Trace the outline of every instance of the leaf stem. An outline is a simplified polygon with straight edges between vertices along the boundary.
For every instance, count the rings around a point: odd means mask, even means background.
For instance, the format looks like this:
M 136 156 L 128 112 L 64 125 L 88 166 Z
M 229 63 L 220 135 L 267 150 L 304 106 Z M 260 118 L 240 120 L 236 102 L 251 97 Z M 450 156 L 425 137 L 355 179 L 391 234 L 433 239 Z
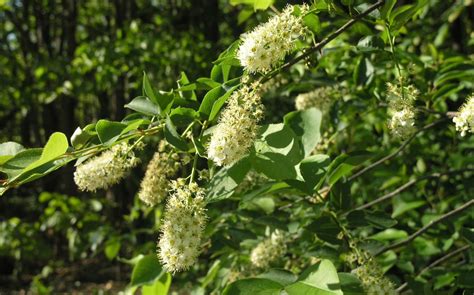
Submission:
M 459 207 L 450 211 L 449 212 L 430 222 L 426 225 L 421 228 L 407 238 L 399 242 L 381 248 L 373 254 L 374 257 L 379 255 L 389 250 L 396 249 L 401 247 L 411 242 L 417 237 L 423 234 L 429 229 L 434 226 L 466 210 L 474 205 L 474 198 Z
M 385 1 L 384 0 L 380 0 L 375 3 L 367 8 L 366 10 L 355 16 L 344 24 L 340 28 L 333 32 L 315 45 L 309 48 L 302 54 L 298 56 L 284 64 L 279 68 L 269 73 L 268 75 L 264 76 L 260 79 L 260 83 L 263 83 L 271 79 L 275 76 L 280 72 L 303 60 L 321 49 L 325 46 L 331 41 L 348 29 L 358 21 L 369 14 L 376 9 L 383 5 Z
M 358 210 L 363 210 L 390 199 L 405 190 L 409 188 L 418 182 L 424 180 L 434 178 L 439 178 L 444 175 L 456 174 L 461 173 L 467 172 L 474 171 L 474 168 L 468 168 L 464 169 L 460 169 L 447 171 L 439 173 L 440 172 L 433 173 L 429 175 L 422 176 L 411 180 L 392 191 L 368 203 L 362 205 L 354 209 L 347 212 L 346 214 Z
M 428 271 L 439 264 L 440 264 L 450 259 L 450 258 L 454 257 L 463 252 L 471 247 L 470 245 L 464 245 L 464 246 L 453 251 L 447 254 L 436 260 L 426 267 L 421 270 L 416 276 L 417 277 L 421 276 L 424 273 Z M 409 284 L 405 282 L 405 283 L 399 286 L 396 290 L 397 292 L 401 292 L 405 290 L 408 285 Z
M 399 148 L 390 154 L 380 159 L 368 166 L 348 178 L 348 181 L 351 181 L 381 164 L 395 157 L 408 146 L 411 141 L 420 133 L 429 129 L 437 125 L 438 124 L 447 120 L 447 118 L 443 118 L 428 124 L 423 127 L 419 129 L 413 134 L 405 141 L 403 143 Z

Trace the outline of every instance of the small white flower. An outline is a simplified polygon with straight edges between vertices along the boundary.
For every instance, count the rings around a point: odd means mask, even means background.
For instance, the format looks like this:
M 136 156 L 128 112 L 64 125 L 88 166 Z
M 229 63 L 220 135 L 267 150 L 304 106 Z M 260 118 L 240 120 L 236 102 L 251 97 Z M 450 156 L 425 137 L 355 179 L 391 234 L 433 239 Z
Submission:
M 258 128 L 257 123 L 263 116 L 263 106 L 261 102 L 261 98 L 258 92 L 259 85 L 255 84 L 251 86 L 245 85 L 233 93 L 229 99 L 225 108 L 220 116 L 218 125 L 215 128 L 210 140 L 208 148 L 208 157 L 219 166 L 227 166 L 236 162 L 245 156 L 255 140 Z
M 389 127 L 392 133 L 400 138 L 405 139 L 416 131 L 415 124 L 415 115 L 414 111 L 409 108 L 405 108 L 399 111 L 393 112 L 392 117 L 389 121 Z
M 323 113 L 328 111 L 333 102 L 333 98 L 335 94 L 335 90 L 330 87 L 321 87 L 307 93 L 303 93 L 298 95 L 295 100 L 295 106 L 297 110 L 305 110 L 313 107 L 319 109 Z
M 363 287 L 367 294 L 374 295 L 396 295 L 397 293 L 393 283 L 383 275 L 383 272 L 379 265 L 372 260 L 353 270 L 352 273 L 358 277 L 361 282 Z
M 474 95 L 469 96 L 466 101 L 466 102 L 461 106 L 457 115 L 453 117 L 453 121 L 456 126 L 456 130 L 460 132 L 461 136 L 465 136 L 467 132 L 474 133 Z
M 387 94 L 389 103 L 389 107 L 388 111 L 391 116 L 388 125 L 393 135 L 394 135 L 402 139 L 406 139 L 416 131 L 415 124 L 415 120 L 416 114 L 413 105 L 419 94 L 419 92 L 413 85 L 401 86 L 389 83 L 387 85 Z
M 189 269 L 196 261 L 201 251 L 201 241 L 207 218 L 205 213 L 204 190 L 195 184 L 187 186 L 182 178 L 171 182 L 171 195 L 166 206 L 165 214 L 161 230 L 161 236 L 158 242 L 158 255 L 166 270 L 175 273 L 180 271 Z
M 84 163 L 77 166 L 74 176 L 74 180 L 79 189 L 83 191 L 95 191 L 98 189 L 105 189 L 117 183 L 126 176 L 130 169 L 138 165 L 139 161 L 135 156 L 133 151 L 129 151 L 130 147 L 127 143 L 120 143 L 99 155 L 88 160 Z
M 144 177 L 140 185 L 140 190 L 138 194 L 139 199 L 148 205 L 151 206 L 157 205 L 163 201 L 167 195 L 169 186 L 169 181 L 178 171 L 180 165 L 179 155 L 166 148 L 166 141 L 160 141 L 159 150 L 155 153 L 152 159 L 149 163 Z
M 303 23 L 302 17 L 297 17 L 293 15 L 294 6 L 287 6 L 282 13 L 271 18 L 267 22 L 260 25 L 253 30 L 242 37 L 243 41 L 237 52 L 237 57 L 240 61 L 241 65 L 245 67 L 248 71 L 252 73 L 256 72 L 265 73 L 269 71 L 281 62 L 285 58 L 286 54 L 292 51 L 294 47 L 295 41 L 303 36 L 305 31 Z M 301 6 L 302 16 L 308 9 L 307 5 Z
M 255 267 L 262 268 L 268 268 L 270 264 L 280 258 L 286 253 L 287 249 L 283 233 L 277 230 L 278 231 L 273 232 L 269 238 L 261 242 L 251 251 L 250 258 L 251 262 Z

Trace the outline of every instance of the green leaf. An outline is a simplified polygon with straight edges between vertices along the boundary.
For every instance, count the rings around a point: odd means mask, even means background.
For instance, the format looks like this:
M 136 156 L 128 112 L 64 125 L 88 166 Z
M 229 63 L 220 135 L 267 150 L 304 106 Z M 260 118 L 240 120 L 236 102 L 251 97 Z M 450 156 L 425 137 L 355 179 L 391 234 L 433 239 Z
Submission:
M 0 165 L 1 165 L 14 156 L 25 149 L 22 145 L 15 142 L 7 142 L 0 144 Z
M 225 90 L 220 86 L 219 86 L 212 89 L 208 92 L 206 94 L 203 99 L 199 108 L 199 112 L 203 116 L 201 117 L 206 118 L 210 115 L 212 108 L 214 104 L 218 98 L 225 94 Z
M 201 284 L 201 287 L 204 288 L 212 282 L 213 282 L 217 275 L 218 275 L 219 271 L 221 268 L 221 262 L 220 260 L 216 260 L 208 271 L 207 275 L 204 278 Z
M 403 230 L 399 230 L 391 228 L 388 228 L 388 229 L 373 235 L 368 238 L 380 241 L 385 241 L 401 239 L 408 237 L 408 236 L 407 232 Z
M 217 82 L 210 78 L 201 77 L 196 80 L 196 82 L 203 85 L 198 88 L 200 89 L 202 88 L 208 90 L 215 88 L 221 85 L 221 83 Z
M 429 3 L 429 1 L 427 0 L 418 0 L 416 5 L 404 5 L 399 7 L 392 11 L 389 18 L 389 22 L 391 25 L 390 29 L 396 31 L 403 27 L 405 23 L 419 12 L 423 7 Z
M 172 276 L 168 273 L 164 273 L 163 275 L 159 277 L 159 279 L 155 281 L 153 285 L 149 286 L 150 285 L 143 285 L 141 289 L 141 295 L 167 295 L 170 287 L 171 286 Z
M 32 149 L 27 149 L 20 152 L 0 166 L 0 171 L 6 174 L 10 179 L 20 174 L 26 167 L 39 160 L 41 156 L 43 149 L 41 148 L 36 148 Z
M 241 4 L 253 5 L 255 1 L 256 0 L 229 0 L 230 5 L 234 5 L 233 6 Z
M 142 87 L 143 87 L 142 91 L 144 96 L 148 97 L 153 103 L 158 104 L 158 100 L 153 89 L 151 85 L 148 77 L 145 71 L 143 74 L 143 83 Z
M 231 166 L 222 168 L 219 172 L 217 172 L 211 180 L 208 187 L 209 191 L 207 195 L 207 202 L 214 202 L 228 198 L 233 194 L 234 190 L 242 181 L 250 169 L 250 162 L 247 156 Z
M 64 133 L 58 132 L 54 132 L 49 138 L 45 146 L 42 151 L 41 157 L 36 161 L 32 163 L 25 168 L 23 172 L 29 171 L 42 165 L 54 160 L 65 154 L 69 146 L 67 138 Z
M 257 10 L 265 10 L 269 7 L 274 3 L 274 0 L 254 0 L 254 9 Z
M 372 154 L 366 151 L 355 151 L 357 152 L 352 152 L 348 154 L 343 154 L 334 159 L 330 166 L 328 170 L 329 180 L 329 184 L 332 185 L 338 181 L 342 177 L 346 175 L 350 172 L 356 167 L 364 162 L 370 158 Z
M 250 278 L 236 281 L 226 287 L 223 292 L 223 295 L 246 295 L 250 294 L 255 295 L 280 295 L 281 290 L 283 286 L 276 282 L 268 279 L 258 278 Z
M 384 42 L 383 41 L 380 37 L 372 35 L 373 36 L 366 36 L 359 40 L 358 44 L 357 45 L 357 49 L 362 52 L 372 52 L 376 51 L 383 50 L 384 46 Z
M 306 158 L 302 160 L 300 164 L 296 167 L 302 180 L 298 179 L 294 179 L 286 180 L 287 183 L 294 187 L 298 189 L 309 194 L 313 194 L 318 185 L 322 180 L 326 173 L 327 168 L 330 162 L 329 156 L 325 155 L 314 155 Z
M 377 228 L 386 229 L 384 228 L 389 228 L 397 224 L 397 221 L 384 212 L 379 211 L 371 212 L 361 210 L 357 210 L 348 214 L 347 218 L 350 227 L 355 228 L 364 226 L 371 225 Z
M 360 57 L 357 62 L 355 69 L 353 73 L 353 79 L 355 84 L 358 85 L 369 85 L 372 81 L 374 77 L 375 69 L 374 67 L 368 58 L 366 58 Z
M 190 100 L 196 101 L 197 99 L 196 95 L 194 91 L 195 90 L 180 90 L 179 93 L 180 97 L 185 99 Z M 190 82 L 187 76 L 184 72 L 181 72 L 181 76 L 179 80 L 177 81 L 179 88 L 183 88 L 182 87 L 190 84 Z
M 284 123 L 293 130 L 295 134 L 299 137 L 302 143 L 304 150 L 304 155 L 307 156 L 312 152 L 320 140 L 320 130 L 322 115 L 321 111 L 315 108 L 310 108 L 310 109 L 288 113 L 284 118 Z
M 79 127 L 77 127 L 70 139 L 72 145 L 75 149 L 79 149 L 85 146 L 93 137 L 97 136 L 97 134 L 95 131 L 95 124 L 94 126 L 94 130 L 90 130 L 86 129 L 87 128 L 82 129 Z
M 337 244 L 341 244 L 341 240 L 337 238 L 341 230 L 338 224 L 334 220 L 334 219 L 329 216 L 324 216 L 317 218 L 314 222 L 309 225 L 308 230 L 315 233 L 318 237 L 320 239 L 329 243 L 339 245 Z
M 121 246 L 121 242 L 120 241 L 117 237 L 114 237 L 110 239 L 106 243 L 104 251 L 107 258 L 110 260 L 114 259 L 118 254 L 120 250 Z
M 178 107 L 178 108 L 172 110 L 169 116 L 173 123 L 177 126 L 186 126 L 195 120 L 198 116 L 197 112 L 194 110 L 195 109 Z
M 298 139 L 292 130 L 283 124 L 271 124 L 262 127 L 260 131 L 260 138 L 254 144 L 255 152 L 252 156 L 252 166 L 256 171 L 264 174 L 270 178 L 277 180 L 282 179 L 293 179 L 297 177 L 296 165 L 300 162 L 303 157 L 303 152 L 298 140 Z
M 344 295 L 360 295 L 365 294 L 365 292 L 363 288 L 360 280 L 355 275 L 348 273 L 338 273 L 338 275 L 341 285 L 341 289 Z
M 143 96 L 139 96 L 135 98 L 131 101 L 131 102 L 125 105 L 125 107 L 148 116 L 159 116 L 161 112 L 159 105 L 151 101 L 148 97 Z
M 122 132 L 127 126 L 127 125 L 119 122 L 111 121 L 103 119 L 97 122 L 96 127 L 96 131 L 98 135 L 99 139 L 102 144 L 110 145 L 116 141 L 122 133 Z
M 232 87 L 223 95 L 216 100 L 215 101 L 212 106 L 212 108 L 209 115 L 209 120 L 212 121 L 216 118 L 219 113 L 221 109 L 224 105 L 227 100 L 238 86 L 233 86 L 235 87 Z
M 310 13 L 303 18 L 304 24 L 315 34 L 319 34 L 321 30 L 321 26 L 319 18 L 316 14 L 312 13 Z
M 309 295 L 343 295 L 338 275 L 336 269 L 330 260 L 324 259 L 305 270 L 297 282 L 286 287 L 285 289 L 289 295 L 298 295 L 302 294 Z
M 278 283 L 282 285 L 282 286 L 286 286 L 293 283 L 297 280 L 297 276 L 291 272 L 287 270 L 281 269 L 270 269 L 268 272 L 258 275 L 258 278 L 268 279 Z
M 464 237 L 469 243 L 474 244 L 474 228 L 464 227 L 462 227 L 460 232 L 463 238 Z
M 169 143 L 178 149 L 183 151 L 187 151 L 188 149 L 188 145 L 186 141 L 179 135 L 174 125 L 169 116 L 166 119 L 165 127 L 164 132 L 165 137 L 168 142 Z
M 385 20 L 391 17 L 390 16 L 390 15 L 393 8 L 397 2 L 397 0 L 386 0 L 384 5 L 380 10 L 380 17 Z
M 151 254 L 143 257 L 138 261 L 134 267 L 132 272 L 130 285 L 131 287 L 144 285 L 145 284 L 151 284 L 161 276 L 164 272 L 162 268 L 159 260 L 156 254 Z
M 422 200 L 418 200 L 416 201 L 410 201 L 408 202 L 404 201 L 396 202 L 394 205 L 394 209 L 392 214 L 392 218 L 395 218 L 407 212 L 420 207 L 426 204 L 426 201 Z
M 150 120 L 146 119 L 138 119 L 134 120 L 128 121 L 124 124 L 128 125 L 122 130 L 121 135 L 125 134 L 131 131 L 137 130 L 140 126 L 147 125 L 148 125 L 152 122 Z

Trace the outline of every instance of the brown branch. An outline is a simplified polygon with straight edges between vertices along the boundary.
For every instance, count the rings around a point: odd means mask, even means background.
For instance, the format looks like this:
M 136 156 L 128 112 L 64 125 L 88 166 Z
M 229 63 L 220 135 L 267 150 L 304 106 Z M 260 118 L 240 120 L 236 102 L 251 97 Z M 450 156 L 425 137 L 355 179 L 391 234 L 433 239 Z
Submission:
M 465 168 L 465 169 L 452 170 L 448 171 L 439 173 L 435 173 L 428 175 L 422 176 L 415 179 L 411 180 L 395 189 L 395 190 L 388 193 L 370 202 L 360 206 L 348 212 L 349 213 L 353 211 L 366 209 L 372 206 L 392 198 L 401 192 L 407 189 L 415 184 L 420 181 L 433 178 L 438 178 L 444 175 L 456 174 L 470 171 L 474 171 L 474 169 Z
M 355 16 L 338 29 L 313 46 L 309 48 L 301 55 L 289 61 L 268 76 L 262 78 L 260 82 L 263 83 L 269 80 L 275 76 L 279 72 L 288 68 L 302 60 L 308 57 L 314 53 L 320 50 L 331 41 L 337 37 L 342 33 L 348 29 L 354 24 L 361 19 L 369 14 L 373 11 L 378 8 L 384 4 L 384 0 L 380 0 L 374 4 L 370 6 L 366 10 Z
M 407 238 L 399 242 L 383 247 L 376 252 L 373 256 L 377 256 L 389 250 L 395 249 L 408 244 L 416 238 L 424 233 L 429 229 L 434 226 L 467 209 L 474 205 L 474 198 L 466 203 L 459 207 L 453 210 L 430 222 L 426 225 L 411 235 Z
M 349 176 L 348 181 L 351 181 L 363 174 L 383 163 L 386 161 L 390 160 L 398 155 L 402 150 L 406 148 L 413 139 L 420 133 L 435 126 L 437 124 L 447 120 L 447 118 L 443 118 L 426 125 L 420 129 L 419 129 L 413 134 L 405 141 L 403 143 L 399 148 L 392 153 L 382 158 L 368 166 L 364 168 L 350 177 Z
M 470 248 L 470 245 L 466 245 L 462 247 L 451 252 L 436 260 L 420 271 L 416 276 L 417 277 L 428 271 L 439 264 L 443 263 L 451 258 L 456 256 L 461 253 Z M 399 293 L 405 290 L 408 285 L 409 284 L 405 282 L 405 283 L 399 286 L 396 290 Z

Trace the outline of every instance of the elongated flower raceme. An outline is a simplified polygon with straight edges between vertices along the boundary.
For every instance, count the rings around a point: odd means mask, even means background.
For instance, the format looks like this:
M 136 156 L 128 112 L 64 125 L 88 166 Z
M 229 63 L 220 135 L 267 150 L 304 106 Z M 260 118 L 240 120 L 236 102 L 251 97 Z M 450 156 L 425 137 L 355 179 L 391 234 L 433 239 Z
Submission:
M 330 87 L 321 87 L 306 93 L 299 94 L 295 100 L 295 106 L 297 110 L 305 110 L 313 107 L 319 109 L 323 113 L 327 112 L 331 106 L 333 102 L 333 98 L 335 94 L 335 90 Z
M 188 269 L 196 262 L 201 250 L 201 241 L 207 218 L 205 211 L 204 190 L 198 187 L 196 183 L 187 185 L 183 178 L 176 181 L 172 181 L 171 188 L 171 195 L 167 202 L 165 214 L 161 230 L 161 236 L 158 245 L 158 255 L 167 271 L 174 273 Z
M 260 25 L 253 30 L 242 37 L 243 41 L 237 52 L 237 57 L 240 61 L 241 65 L 245 67 L 249 72 L 253 73 L 257 72 L 264 73 L 268 72 L 282 62 L 286 55 L 293 50 L 296 40 L 300 38 L 304 35 L 305 29 L 303 22 L 302 17 L 293 15 L 294 10 L 294 6 L 287 6 L 282 13 L 271 18 L 267 22 Z M 301 16 L 308 10 L 308 6 L 304 5 L 301 8 Z
M 134 152 L 130 150 L 130 145 L 126 143 L 120 143 L 99 155 L 88 160 L 84 163 L 77 166 L 74 176 L 74 180 L 79 189 L 83 191 L 89 191 L 93 192 L 99 189 L 105 189 L 117 183 L 126 176 L 129 170 L 139 164 L 139 159 L 135 156 Z
M 453 117 L 453 121 L 455 124 L 457 132 L 458 130 L 461 134 L 461 136 L 465 136 L 467 132 L 474 133 L 474 94 L 468 97 L 466 102 L 461 106 L 457 115 Z
M 215 128 L 210 140 L 208 148 L 208 157 L 219 166 L 226 166 L 231 165 L 245 156 L 255 140 L 258 128 L 257 124 L 263 116 L 263 107 L 259 93 L 259 85 L 255 83 L 250 86 L 246 84 L 233 93 L 229 99 L 226 107 L 223 111 L 219 119 L 219 123 Z
M 416 113 L 413 104 L 420 92 L 412 85 L 404 86 L 399 86 L 389 83 L 387 85 L 387 90 L 389 105 L 388 113 L 392 116 L 388 123 L 388 126 L 392 134 L 402 139 L 406 139 L 416 131 L 415 124 Z
M 398 293 L 395 291 L 394 284 L 390 280 L 383 275 L 383 272 L 379 265 L 378 265 L 372 260 L 363 265 L 353 270 L 352 273 L 358 277 L 362 284 L 362 286 L 367 294 L 374 295 L 395 295 Z
M 285 238 L 283 232 L 278 231 L 273 232 L 269 238 L 259 243 L 252 251 L 250 255 L 251 263 L 256 267 L 265 269 L 269 267 L 271 263 L 277 260 L 286 253 L 287 247 L 285 242 Z
M 179 155 L 166 146 L 166 141 L 160 141 L 159 150 L 155 153 L 152 159 L 149 163 L 144 177 L 140 185 L 140 190 L 138 194 L 139 199 L 151 207 L 162 202 L 166 197 L 168 193 L 169 185 L 171 179 L 177 172 L 181 163 Z

